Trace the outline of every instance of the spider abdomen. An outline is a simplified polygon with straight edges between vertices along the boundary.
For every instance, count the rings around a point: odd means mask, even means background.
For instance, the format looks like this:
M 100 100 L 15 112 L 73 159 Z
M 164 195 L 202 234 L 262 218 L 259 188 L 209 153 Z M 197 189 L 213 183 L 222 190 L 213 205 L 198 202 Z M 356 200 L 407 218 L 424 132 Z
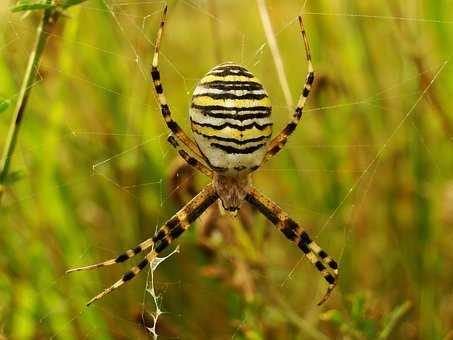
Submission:
M 272 133 L 271 106 L 268 96 L 261 83 L 245 68 L 233 63 L 225 63 L 215 67 L 201 79 L 194 92 L 190 112 L 191 124 L 195 139 L 201 151 L 215 170 L 233 174 L 242 171 L 246 171 L 258 167 L 261 163 L 267 148 L 267 145 Z

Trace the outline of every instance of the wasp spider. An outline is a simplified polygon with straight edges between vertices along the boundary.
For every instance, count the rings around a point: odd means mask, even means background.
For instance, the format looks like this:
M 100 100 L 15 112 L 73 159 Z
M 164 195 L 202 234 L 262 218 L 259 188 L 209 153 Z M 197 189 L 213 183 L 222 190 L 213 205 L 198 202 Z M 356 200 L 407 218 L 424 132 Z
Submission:
M 299 21 L 308 64 L 308 72 L 303 90 L 294 113 L 290 121 L 278 135 L 271 139 L 272 127 L 270 100 L 262 85 L 254 75 L 242 66 L 230 62 L 216 66 L 203 77 L 195 89 L 192 100 L 190 112 L 191 125 L 195 140 L 190 139 L 173 119 L 164 92 L 158 67 L 159 51 L 167 9 L 165 8 L 156 41 L 151 74 L 163 117 L 171 133 L 167 140 L 185 161 L 213 180 L 207 186 L 171 218 L 150 238 L 115 258 L 97 264 L 69 270 L 71 272 L 98 268 L 123 262 L 144 251 L 151 249 L 142 261 L 124 274 L 121 279 L 89 301 L 88 305 L 121 286 L 139 273 L 211 205 L 219 200 L 221 209 L 235 215 L 244 200 L 255 207 L 277 227 L 285 236 L 299 247 L 311 263 L 317 268 L 328 284 L 328 290 L 319 304 L 325 302 L 336 285 L 338 273 L 337 263 L 311 239 L 304 229 L 277 205 L 252 186 L 250 177 L 252 173 L 281 150 L 297 126 L 314 79 L 314 75 L 308 42 L 301 17 Z

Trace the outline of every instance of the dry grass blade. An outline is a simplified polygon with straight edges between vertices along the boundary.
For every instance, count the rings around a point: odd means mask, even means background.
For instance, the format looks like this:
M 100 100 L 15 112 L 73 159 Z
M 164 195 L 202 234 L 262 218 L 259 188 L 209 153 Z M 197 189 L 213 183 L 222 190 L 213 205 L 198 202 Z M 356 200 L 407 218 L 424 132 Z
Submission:
M 265 0 L 257 0 L 257 4 L 260 16 L 268 43 L 275 65 L 280 85 L 284 95 L 289 114 L 291 114 L 294 105 L 290 91 L 288 82 L 284 68 L 283 63 L 275 36 L 270 19 L 268 11 L 266 5 Z

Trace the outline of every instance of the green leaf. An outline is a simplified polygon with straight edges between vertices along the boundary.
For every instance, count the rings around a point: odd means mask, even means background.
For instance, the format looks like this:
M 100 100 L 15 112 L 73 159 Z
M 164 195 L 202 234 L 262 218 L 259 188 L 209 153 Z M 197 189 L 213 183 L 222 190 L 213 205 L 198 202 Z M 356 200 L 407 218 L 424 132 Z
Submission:
M 362 319 L 364 315 L 365 311 L 365 299 L 364 297 L 360 295 L 355 295 L 352 300 L 351 311 L 351 317 L 354 321 L 358 321 Z
M 27 0 L 23 1 L 20 1 L 14 6 L 11 9 L 12 12 L 30 11 L 48 9 L 55 8 L 57 7 L 53 4 L 41 1 L 42 2 L 31 2 Z
M 61 5 L 61 7 L 65 9 L 70 7 L 76 5 L 80 4 L 86 1 L 87 0 L 64 0 Z
M 362 319 L 355 324 L 355 328 L 362 333 L 366 335 L 368 339 L 376 339 L 376 335 L 377 329 L 376 325 L 374 321 L 369 319 Z
M 7 99 L 5 100 L 0 100 L 0 113 L 1 113 L 6 110 L 10 106 L 11 102 L 11 101 Z
M 408 313 L 412 306 L 412 303 L 409 301 L 407 301 L 402 304 L 396 307 L 386 318 L 385 326 L 384 327 L 379 335 L 379 340 L 384 340 L 388 338 L 396 326 L 398 322 L 404 315 Z

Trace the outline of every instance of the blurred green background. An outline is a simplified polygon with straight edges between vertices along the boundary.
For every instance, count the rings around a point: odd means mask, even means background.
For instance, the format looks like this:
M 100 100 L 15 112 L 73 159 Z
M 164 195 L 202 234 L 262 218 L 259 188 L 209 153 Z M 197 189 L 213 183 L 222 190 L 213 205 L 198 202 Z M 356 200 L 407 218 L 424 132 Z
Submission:
M 154 286 L 162 312 L 156 328 L 162 339 L 453 339 L 453 100 L 453 64 L 453 2 L 445 0 L 389 1 L 316 0 L 266 1 L 293 100 L 297 100 L 306 75 L 305 55 L 296 17 L 303 12 L 317 78 L 302 121 L 285 150 L 253 176 L 257 187 L 276 201 L 314 237 L 340 264 L 340 284 L 324 306 L 315 306 L 327 287 L 318 272 L 304 259 L 301 252 L 261 216 L 246 207 L 240 219 L 219 216 L 215 206 L 172 246 L 180 245 L 179 252 L 162 263 L 154 274 Z M 84 303 L 119 278 L 131 263 L 65 276 L 65 269 L 110 258 L 152 235 L 207 179 L 182 166 L 173 149 L 166 144 L 167 131 L 159 111 L 149 75 L 154 40 L 164 1 L 89 0 L 68 10 L 50 35 L 28 105 L 0 212 L 0 339 L 149 339 L 155 305 L 145 288 L 151 284 L 149 271 L 87 309 Z M 195 84 L 213 65 L 229 60 L 242 63 L 261 79 L 271 96 L 277 131 L 288 119 L 287 104 L 266 39 L 256 1 L 249 0 L 169 1 L 168 25 L 162 44 L 161 73 L 175 119 L 189 132 L 188 107 Z M 16 2 L 0 2 L 0 99 L 4 105 L 0 114 L 0 150 L 3 146 L 41 13 L 11 13 L 8 8 Z

